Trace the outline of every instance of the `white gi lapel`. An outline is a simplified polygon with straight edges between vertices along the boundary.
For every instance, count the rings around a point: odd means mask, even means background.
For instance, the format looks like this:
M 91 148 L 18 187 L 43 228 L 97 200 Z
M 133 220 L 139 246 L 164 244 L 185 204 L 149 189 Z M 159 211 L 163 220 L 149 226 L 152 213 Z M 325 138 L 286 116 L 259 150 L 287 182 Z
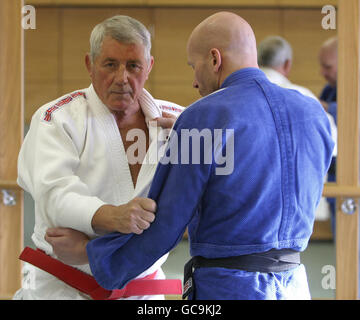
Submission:
M 143 111 L 147 125 L 149 129 L 149 133 L 150 141 L 149 148 L 144 159 L 138 176 L 137 183 L 135 189 L 134 196 L 141 196 L 146 197 L 158 163 L 159 159 L 159 150 L 164 142 L 160 140 L 162 140 L 164 130 L 156 126 L 156 121 L 150 121 L 163 115 L 159 106 L 153 97 L 144 89 L 143 94 L 139 97 L 141 107 Z
M 88 96 L 91 108 L 95 114 L 94 121 L 96 121 L 104 137 L 104 143 L 109 151 L 109 159 L 107 159 L 112 165 L 114 183 L 112 183 L 114 198 L 117 202 L 113 205 L 118 205 L 130 201 L 133 197 L 134 187 L 128 162 L 127 157 L 120 133 L 114 117 L 106 106 L 102 102 L 97 95 L 92 85 L 90 87 Z

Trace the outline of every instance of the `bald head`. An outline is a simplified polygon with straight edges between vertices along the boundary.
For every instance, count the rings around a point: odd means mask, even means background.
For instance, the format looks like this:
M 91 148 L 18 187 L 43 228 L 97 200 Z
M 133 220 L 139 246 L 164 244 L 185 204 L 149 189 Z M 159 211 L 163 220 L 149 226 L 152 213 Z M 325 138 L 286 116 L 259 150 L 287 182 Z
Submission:
M 258 68 L 257 59 L 257 52 L 255 35 L 250 25 L 242 17 L 230 12 L 220 12 L 210 16 L 203 21 L 194 29 L 189 38 L 187 46 L 188 60 L 189 64 L 195 69 L 195 64 L 202 62 L 203 71 L 208 72 L 207 77 L 210 77 L 214 81 L 209 89 L 201 91 L 201 83 L 196 83 L 196 69 L 195 76 L 194 87 L 198 88 L 201 95 L 206 95 L 218 89 L 225 78 L 235 71 L 243 68 L 252 67 Z
M 190 47 L 199 53 L 207 54 L 211 48 L 218 48 L 223 55 L 227 55 L 232 59 L 234 59 L 233 63 L 236 63 L 240 65 L 257 65 L 257 53 L 255 36 L 251 27 L 242 17 L 230 12 L 219 12 L 209 17 L 200 23 L 193 31 L 188 42 L 188 47 Z
M 335 53 L 337 52 L 337 48 L 338 42 L 337 37 L 327 39 L 323 44 L 322 43 L 321 50 L 331 51 Z
M 319 61 L 321 69 L 321 74 L 327 81 L 332 87 L 335 87 L 337 82 L 337 52 L 338 42 L 336 37 L 334 37 L 329 39 L 323 43 L 320 49 L 319 56 Z

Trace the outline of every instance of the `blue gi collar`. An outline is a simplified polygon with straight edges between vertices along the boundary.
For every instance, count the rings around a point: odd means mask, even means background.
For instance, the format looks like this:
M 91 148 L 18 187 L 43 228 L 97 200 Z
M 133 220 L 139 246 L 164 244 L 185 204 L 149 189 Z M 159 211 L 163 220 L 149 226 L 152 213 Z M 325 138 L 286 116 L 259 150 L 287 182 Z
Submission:
M 257 68 L 244 68 L 234 72 L 227 77 L 222 84 L 220 88 L 223 88 L 228 87 L 234 84 L 238 84 L 239 81 L 244 82 L 245 82 L 252 79 L 261 77 L 262 78 L 266 78 L 266 76 L 263 71 Z

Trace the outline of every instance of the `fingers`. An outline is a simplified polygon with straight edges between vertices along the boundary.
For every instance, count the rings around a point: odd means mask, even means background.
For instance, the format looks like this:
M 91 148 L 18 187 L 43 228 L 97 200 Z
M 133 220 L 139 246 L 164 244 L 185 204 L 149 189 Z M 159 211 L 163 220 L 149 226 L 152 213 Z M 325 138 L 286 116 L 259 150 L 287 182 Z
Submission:
M 51 237 L 57 237 L 62 236 L 67 233 L 66 232 L 67 228 L 63 228 L 60 227 L 56 228 L 48 228 L 46 231 L 46 235 L 50 236 Z
M 44 238 L 49 244 L 53 246 L 53 238 L 54 237 L 50 236 L 46 233 L 44 237 Z
M 168 128 L 172 128 L 172 127 L 175 122 L 177 118 L 176 116 L 170 113 L 164 112 L 162 112 L 162 117 L 156 118 L 155 120 L 157 121 L 157 125 L 163 128 L 164 129 Z
M 130 209 L 129 207 L 130 213 L 130 232 L 137 234 L 141 234 L 145 230 L 149 228 L 151 224 L 155 219 L 156 206 L 156 202 L 151 199 L 147 198 L 136 198 L 130 202 Z
M 56 244 L 63 238 L 66 233 L 67 228 L 50 228 L 46 230 L 46 235 L 45 233 L 44 239 L 53 247 L 55 246 L 56 248 Z
M 171 128 L 173 125 L 175 121 L 172 119 L 162 118 L 158 118 L 156 119 L 157 121 L 157 125 L 164 129 Z
M 162 117 L 166 118 L 170 118 L 175 119 L 178 118 L 173 114 L 163 111 L 162 112 Z
M 150 227 L 150 223 L 147 222 L 143 220 L 140 220 L 133 228 L 133 233 L 138 234 L 142 234 L 144 230 L 148 229 Z
M 153 200 L 149 198 L 135 198 L 134 200 L 140 205 L 143 210 L 148 211 L 154 213 L 156 212 L 156 202 Z
M 135 234 L 140 234 L 145 230 L 149 228 L 151 224 L 155 219 L 155 214 L 149 211 L 141 210 L 132 216 L 132 232 L 137 233 Z
M 53 252 L 57 258 L 65 263 L 69 264 L 78 265 L 88 263 L 87 259 L 86 246 L 89 240 L 89 238 L 83 233 L 73 229 L 67 228 L 49 228 L 44 237 L 47 242 L 52 246 Z
M 45 235 L 44 238 L 52 247 L 55 254 L 57 253 L 58 248 L 63 246 L 63 236 L 57 236 L 59 235 L 53 236 L 51 234 L 51 230 L 49 235 L 48 231 Z

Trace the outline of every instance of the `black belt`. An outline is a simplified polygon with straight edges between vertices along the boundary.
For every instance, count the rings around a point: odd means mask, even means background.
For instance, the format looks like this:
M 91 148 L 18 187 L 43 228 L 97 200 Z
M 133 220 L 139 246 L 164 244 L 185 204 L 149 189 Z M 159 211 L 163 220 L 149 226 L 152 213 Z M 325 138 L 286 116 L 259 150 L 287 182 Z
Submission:
M 259 272 L 266 273 L 286 271 L 300 265 L 300 252 L 288 249 L 276 250 L 275 249 L 261 253 L 257 253 L 232 257 L 208 259 L 197 255 L 187 262 L 184 268 L 184 277 L 183 300 L 194 290 L 193 279 L 193 269 L 198 268 L 207 267 L 205 268 L 214 267 L 236 269 L 253 272 Z

